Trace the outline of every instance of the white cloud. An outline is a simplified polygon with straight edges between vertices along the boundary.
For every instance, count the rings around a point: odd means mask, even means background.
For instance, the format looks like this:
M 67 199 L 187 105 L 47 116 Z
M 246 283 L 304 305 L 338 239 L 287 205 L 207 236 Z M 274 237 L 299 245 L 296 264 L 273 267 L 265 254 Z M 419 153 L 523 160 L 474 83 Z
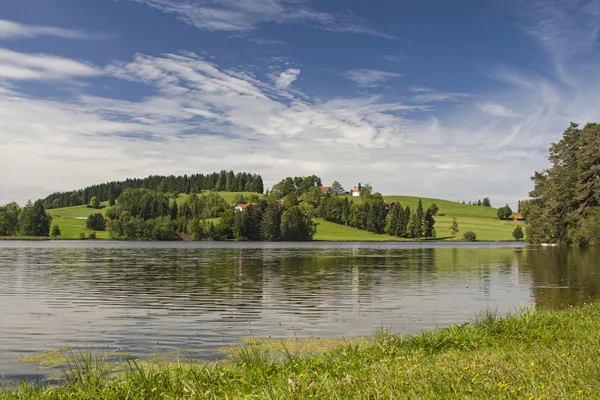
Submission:
M 62 79 L 72 77 L 86 77 L 98 75 L 103 72 L 88 64 L 57 56 L 41 54 L 32 54 L 22 53 L 0 48 L 0 78 L 12 80 L 32 80 L 55 79 Z
M 291 0 L 224 0 L 220 1 L 200 0 L 193 2 L 186 0 L 132 0 L 142 3 L 166 13 L 171 13 L 176 15 L 184 22 L 199 29 L 214 31 L 237 32 L 245 32 L 257 29 L 259 25 L 271 22 L 280 23 L 303 24 L 333 32 L 363 34 L 392 39 L 393 37 L 371 28 L 359 17 L 349 12 L 344 12 L 335 14 L 316 11 L 299 1 Z
M 295 68 L 290 68 L 285 71 L 280 73 L 278 77 L 276 78 L 275 83 L 278 88 L 286 88 L 292 84 L 297 78 L 301 71 Z
M 27 25 L 11 21 L 0 19 L 0 39 L 15 38 L 31 38 L 41 36 L 52 36 L 69 39 L 80 39 L 103 38 L 107 35 L 89 34 L 79 30 L 75 30 L 56 27 L 45 26 Z
M 0 50 L 0 77 L 11 80 L 11 86 L 0 79 L 0 170 L 12 172 L 0 175 L 0 205 L 12 199 L 22 201 L 36 193 L 40 197 L 57 190 L 68 190 L 99 182 L 153 174 L 179 174 L 231 169 L 261 173 L 269 187 L 285 176 L 318 174 L 327 182 L 337 179 L 347 186 L 366 181 L 385 194 L 402 194 L 462 200 L 490 196 L 494 204 L 515 203 L 531 189 L 530 174 L 547 166 L 547 148 L 572 121 L 594 121 L 600 108 L 600 73 L 595 52 L 576 66 L 563 62 L 564 75 L 573 83 L 566 86 L 561 78 L 499 67 L 494 75 L 504 90 L 468 96 L 462 93 L 442 92 L 424 87 L 410 87 L 413 99 L 407 103 L 374 96 L 320 97 L 301 92 L 290 85 L 298 74 L 290 63 L 264 81 L 240 70 L 226 69 L 190 53 L 155 56 L 138 54 L 131 60 L 97 68 L 87 63 L 49 55 L 29 54 Z M 19 79 L 49 79 L 62 86 L 64 79 L 84 79 L 101 73 L 145 86 L 153 94 L 135 101 L 83 95 L 68 99 L 43 99 L 19 93 Z M 381 84 L 400 75 L 388 71 L 355 70 L 354 81 L 365 86 Z M 426 102 L 459 98 L 464 100 L 447 104 L 448 110 L 438 114 Z
M 494 103 L 486 103 L 482 104 L 479 104 L 479 108 L 485 113 L 497 117 L 514 117 L 518 115 L 515 112 L 500 104 Z
M 356 83 L 357 85 L 365 87 L 372 87 L 377 86 L 391 79 L 397 78 L 403 75 L 396 73 L 376 70 L 366 69 L 353 69 L 345 72 L 344 75 L 346 78 Z

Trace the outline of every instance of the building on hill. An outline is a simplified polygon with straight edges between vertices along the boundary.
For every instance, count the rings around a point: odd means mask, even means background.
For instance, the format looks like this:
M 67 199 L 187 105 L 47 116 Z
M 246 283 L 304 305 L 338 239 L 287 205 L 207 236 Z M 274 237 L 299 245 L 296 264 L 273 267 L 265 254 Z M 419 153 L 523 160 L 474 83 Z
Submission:
M 356 197 L 360 196 L 360 189 L 358 187 L 354 187 L 354 189 L 352 191 L 352 196 Z
M 395 205 L 395 202 L 385 201 L 387 202 L 384 202 L 386 206 L 386 210 L 390 211 L 389 210 Z
M 243 210 L 244 212 L 248 205 L 249 204 L 245 204 L 239 203 L 234 207 L 234 211 L 242 212 Z
M 320 192 L 323 194 L 330 192 L 339 195 L 344 195 L 345 193 L 343 187 L 339 186 L 320 186 Z
M 523 222 L 525 221 L 525 217 L 523 215 L 517 214 L 515 215 L 513 215 L 512 220 L 516 222 Z

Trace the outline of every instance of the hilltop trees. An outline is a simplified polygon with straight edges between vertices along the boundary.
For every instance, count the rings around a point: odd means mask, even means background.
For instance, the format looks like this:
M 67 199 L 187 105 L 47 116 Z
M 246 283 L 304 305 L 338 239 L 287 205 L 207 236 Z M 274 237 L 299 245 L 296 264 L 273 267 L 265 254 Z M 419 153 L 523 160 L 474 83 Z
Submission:
M 224 170 L 210 174 L 198 174 L 178 176 L 171 175 L 167 176 L 152 175 L 141 179 L 136 178 L 94 185 L 78 190 L 51 194 L 44 199 L 44 207 L 49 208 L 54 208 L 86 204 L 95 196 L 99 202 L 108 201 L 110 206 L 114 205 L 114 201 L 127 189 L 145 189 L 165 193 L 199 193 L 205 190 L 224 190 L 232 192 L 252 192 L 263 193 L 264 189 L 263 179 L 260 175 L 248 173 L 236 173 Z
M 534 188 L 529 194 L 532 199 L 529 204 L 527 238 L 532 243 L 548 242 L 552 243 L 586 245 L 600 245 L 600 124 L 590 122 L 581 129 L 577 123 L 573 123 L 564 131 L 562 139 L 557 143 L 552 143 L 549 150 L 550 169 L 535 173 L 533 177 Z

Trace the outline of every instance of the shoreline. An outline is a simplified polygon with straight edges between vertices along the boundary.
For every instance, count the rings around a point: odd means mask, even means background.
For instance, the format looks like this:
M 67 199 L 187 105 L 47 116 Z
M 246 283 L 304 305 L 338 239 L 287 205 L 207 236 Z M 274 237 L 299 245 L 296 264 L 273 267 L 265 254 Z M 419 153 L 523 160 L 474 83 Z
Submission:
M 298 241 L 259 241 L 227 240 L 220 241 L 210 240 L 200 240 L 202 241 L 188 240 L 162 241 L 156 240 L 136 240 L 118 239 L 102 238 L 88 239 L 90 238 L 83 239 L 76 237 L 32 237 L 10 236 L 0 236 L 0 241 L 76 241 L 89 242 L 100 241 L 104 242 L 108 241 L 121 242 L 176 243 L 180 242 L 215 243 L 516 243 L 526 245 L 531 245 L 525 241 L 505 240 L 477 240 L 473 241 L 461 240 L 429 239 L 417 240 L 410 239 L 402 240 L 322 240 Z
M 229 359 L 201 364 L 187 360 L 157 362 L 131 361 L 113 374 L 99 357 L 84 356 L 82 362 L 75 362 L 59 386 L 39 386 L 34 383 L 18 385 L 12 392 L 0 388 L 0 399 L 125 398 L 237 398 L 242 399 L 293 398 L 378 398 L 382 399 L 413 398 L 447 399 L 515 397 L 520 398 L 559 398 L 573 399 L 596 398 L 600 385 L 600 349 L 597 344 L 597 333 L 600 329 L 600 301 L 590 304 L 558 310 L 521 309 L 519 314 L 499 317 L 490 311 L 481 312 L 472 322 L 426 331 L 407 337 L 380 328 L 371 338 L 361 341 L 340 339 L 324 352 L 303 352 L 281 343 L 280 348 L 266 347 L 256 341 L 235 347 Z

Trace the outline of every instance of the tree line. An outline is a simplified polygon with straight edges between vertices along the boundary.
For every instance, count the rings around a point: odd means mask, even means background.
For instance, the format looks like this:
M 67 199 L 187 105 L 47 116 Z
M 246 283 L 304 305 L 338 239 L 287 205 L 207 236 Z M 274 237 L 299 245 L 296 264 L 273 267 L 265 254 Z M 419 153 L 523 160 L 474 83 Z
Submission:
M 175 199 L 169 202 L 169 196 L 164 193 L 129 188 L 117 200 L 117 205 L 107 208 L 105 225 L 111 238 L 117 239 L 176 240 L 183 238 L 198 240 L 263 240 L 276 241 L 280 240 L 295 241 L 312 240 L 316 226 L 310 217 L 301 211 L 297 204 L 291 202 L 285 205 L 271 197 L 267 199 L 260 199 L 255 195 L 250 197 L 250 202 L 243 212 L 233 212 L 233 205 L 228 204 L 222 197 L 215 193 L 203 195 L 190 194 L 180 206 Z M 88 220 L 102 217 L 93 217 L 93 213 Z
M 198 193 L 204 190 L 210 190 L 236 192 L 250 192 L 263 193 L 265 189 L 261 175 L 249 173 L 236 173 L 224 170 L 208 174 L 198 174 L 178 176 L 170 175 L 171 176 L 152 175 L 142 179 L 134 178 L 129 178 L 123 181 L 115 181 L 91 186 L 73 191 L 53 193 L 44 199 L 43 204 L 46 209 L 88 204 L 92 198 L 96 197 L 99 202 L 108 201 L 113 205 L 116 199 L 128 188 L 137 189 L 146 189 L 159 192 L 175 194 L 182 193 Z
M 480 206 L 487 207 L 492 207 L 490 199 L 487 197 L 486 197 L 482 200 L 480 199 L 476 201 L 470 201 L 469 200 L 468 205 Z M 467 204 L 463 199 L 462 204 Z
M 0 207 L 0 236 L 49 236 L 52 218 L 45 210 L 42 200 L 37 200 L 34 204 L 30 200 L 22 209 L 15 201 Z

